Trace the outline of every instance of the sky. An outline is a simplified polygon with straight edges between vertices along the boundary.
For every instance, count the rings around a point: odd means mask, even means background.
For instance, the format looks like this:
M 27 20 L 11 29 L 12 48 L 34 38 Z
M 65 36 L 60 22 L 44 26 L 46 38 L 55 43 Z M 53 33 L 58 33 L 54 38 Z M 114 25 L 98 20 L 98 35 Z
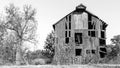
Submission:
M 44 43 L 45 40 L 47 36 L 53 29 L 52 25 L 58 21 L 66 15 L 72 11 L 75 10 L 75 7 L 82 3 L 82 4 L 86 6 L 89 11 L 97 16 L 108 24 L 108 26 L 106 30 L 107 30 L 106 32 L 107 40 L 107 44 L 110 44 L 111 43 L 110 40 L 113 36 L 118 35 L 120 35 L 120 21 L 119 23 L 120 19 L 120 0 L 0 0 L 0 13 L 3 13 L 6 6 L 7 6 L 11 3 L 12 3 L 16 6 L 20 7 L 22 10 L 23 5 L 27 5 L 26 4 L 30 5 L 37 10 L 36 19 L 38 23 L 37 36 L 38 44 L 34 48 L 31 46 L 33 49 L 43 49 Z

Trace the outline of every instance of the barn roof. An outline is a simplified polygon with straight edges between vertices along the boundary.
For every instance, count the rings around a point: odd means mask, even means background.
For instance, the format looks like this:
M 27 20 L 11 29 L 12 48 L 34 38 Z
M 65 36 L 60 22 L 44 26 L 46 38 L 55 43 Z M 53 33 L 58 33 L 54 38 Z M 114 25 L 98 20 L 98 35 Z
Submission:
M 109 25 L 105 23 L 105 22 L 95 15 L 87 10 L 86 11 L 86 6 L 85 6 L 82 4 L 78 5 L 76 8 L 76 10 L 74 10 L 62 18 L 57 22 L 54 24 L 53 25 L 54 30 L 55 28 L 56 23 L 57 24 L 67 16 L 73 13 L 77 10 L 83 10 L 83 12 L 85 12 L 97 18 L 101 21 L 107 25 Z

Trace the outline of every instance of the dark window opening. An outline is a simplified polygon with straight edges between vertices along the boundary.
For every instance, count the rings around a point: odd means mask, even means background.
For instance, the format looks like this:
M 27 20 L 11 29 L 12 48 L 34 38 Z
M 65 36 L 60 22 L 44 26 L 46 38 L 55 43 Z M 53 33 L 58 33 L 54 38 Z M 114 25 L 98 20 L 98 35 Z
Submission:
M 69 17 L 69 29 L 71 29 L 71 14 Z
M 92 20 L 92 16 L 89 14 L 88 15 L 88 21 L 91 21 Z
M 100 51 L 105 52 L 107 52 L 106 48 L 100 48 Z
M 86 50 L 86 54 L 90 54 L 90 50 Z
M 69 22 L 69 29 L 71 29 L 71 22 Z
M 75 43 L 78 44 L 82 44 L 83 40 L 82 42 L 82 33 L 75 33 Z
M 103 31 L 101 31 L 101 38 L 105 38 L 105 32 Z
M 69 15 L 69 22 L 71 22 L 71 15 Z
M 67 37 L 67 31 L 65 31 L 65 37 Z
M 93 27 L 92 23 L 90 22 L 88 22 L 88 29 L 92 29 Z
M 82 49 L 75 49 L 75 52 L 76 56 L 81 56 Z
M 100 58 L 104 58 L 106 55 L 106 53 L 100 52 L 99 51 L 100 55 Z
M 71 37 L 71 31 L 69 31 L 69 37 Z
M 95 55 L 95 50 L 91 50 L 93 55 L 94 53 Z
M 91 37 L 95 37 L 95 31 L 91 31 Z
M 99 44 L 101 45 L 105 45 L 106 43 L 107 42 L 103 39 L 99 39 Z
M 95 22 L 88 22 L 88 29 L 96 29 L 96 25 Z
M 91 32 L 89 30 L 88 32 L 88 36 L 91 36 Z
M 92 37 L 96 37 L 96 35 L 95 31 L 88 31 L 88 35 Z
M 67 23 L 65 23 L 65 29 L 67 29 Z
M 65 39 L 65 43 L 69 44 L 67 43 L 69 43 L 69 38 L 67 36 Z
M 102 22 L 101 28 L 103 29 L 101 30 L 105 30 L 107 26 L 107 24 Z

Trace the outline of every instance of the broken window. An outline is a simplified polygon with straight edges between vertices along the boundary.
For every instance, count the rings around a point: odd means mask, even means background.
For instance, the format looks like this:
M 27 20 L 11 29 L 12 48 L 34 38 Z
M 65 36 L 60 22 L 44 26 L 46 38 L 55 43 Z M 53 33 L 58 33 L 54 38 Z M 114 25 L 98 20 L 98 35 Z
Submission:
M 75 33 L 75 43 L 78 44 L 82 44 L 83 40 L 82 42 L 82 33 Z
M 105 32 L 103 31 L 101 31 L 101 38 L 105 38 Z
M 101 45 L 105 45 L 106 43 L 105 39 L 99 39 L 99 44 Z
M 65 39 L 65 43 L 67 43 L 68 45 L 69 41 L 69 37 L 66 37 Z
M 95 55 L 95 50 L 91 50 L 93 55 L 94 53 Z
M 81 56 L 82 50 L 83 49 L 75 49 L 75 55 L 77 56 Z
M 96 32 L 94 31 L 88 31 L 88 35 L 92 37 L 96 37 Z
M 90 54 L 90 50 L 86 50 L 86 54 Z

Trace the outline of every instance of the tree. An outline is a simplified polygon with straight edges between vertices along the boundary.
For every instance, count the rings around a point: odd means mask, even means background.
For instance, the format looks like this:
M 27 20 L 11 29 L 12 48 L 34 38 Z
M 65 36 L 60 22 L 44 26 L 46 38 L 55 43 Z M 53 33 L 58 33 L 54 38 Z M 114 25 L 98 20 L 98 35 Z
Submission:
M 17 49 L 16 54 L 16 64 L 19 64 L 17 65 L 21 64 L 21 63 L 23 60 L 22 53 L 21 55 L 22 50 L 21 47 L 23 42 L 28 41 L 32 43 L 35 43 L 35 38 L 36 24 L 37 24 L 35 19 L 35 15 L 36 13 L 35 9 L 34 9 L 29 5 L 25 5 L 23 9 L 23 12 L 18 9 L 20 8 L 13 6 L 15 5 L 11 4 L 7 7 L 6 8 L 6 28 L 14 32 L 16 37 L 16 41 L 14 42 L 18 45 L 16 45 Z
M 120 35 L 118 35 L 114 36 L 111 40 L 112 44 L 108 45 L 107 46 L 107 51 L 108 51 L 106 56 L 103 62 L 107 63 L 111 60 L 113 60 L 117 58 L 119 53 L 120 53 Z M 113 62 L 114 64 L 114 61 Z
M 45 43 L 44 49 L 46 50 L 43 51 L 43 55 L 45 55 L 47 57 L 52 59 L 54 55 L 55 46 L 54 48 L 55 42 L 55 34 L 53 30 L 47 37 Z

